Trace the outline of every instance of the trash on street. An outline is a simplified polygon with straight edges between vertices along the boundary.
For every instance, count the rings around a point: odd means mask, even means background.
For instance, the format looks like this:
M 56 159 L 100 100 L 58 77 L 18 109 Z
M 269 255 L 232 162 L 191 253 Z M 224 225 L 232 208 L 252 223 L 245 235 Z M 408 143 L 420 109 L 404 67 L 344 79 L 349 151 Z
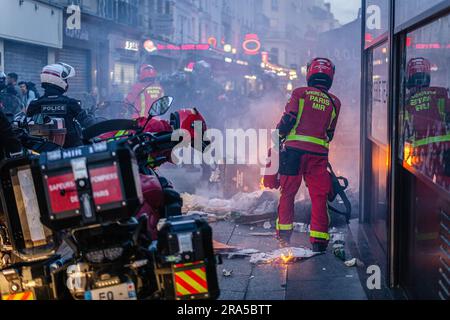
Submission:
M 265 253 L 256 253 L 252 255 L 250 259 L 250 263 L 255 264 L 283 263 L 295 262 L 302 259 L 308 259 L 318 254 L 307 248 L 298 248 L 292 247 L 288 248 L 278 249 L 271 252 Z

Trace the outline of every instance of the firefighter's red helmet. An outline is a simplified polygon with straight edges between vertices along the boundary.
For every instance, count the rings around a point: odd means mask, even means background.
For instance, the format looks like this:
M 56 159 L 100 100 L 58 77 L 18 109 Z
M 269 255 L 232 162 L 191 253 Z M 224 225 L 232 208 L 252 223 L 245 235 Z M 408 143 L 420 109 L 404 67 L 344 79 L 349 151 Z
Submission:
M 202 128 L 202 135 L 207 129 L 206 121 L 200 112 L 195 108 L 190 109 L 182 109 L 171 114 L 170 119 L 170 123 L 174 130 L 182 129 L 186 130 L 190 133 L 191 139 L 195 139 L 196 135 L 195 128 L 195 123 L 200 121 Z
M 408 62 L 407 69 L 407 85 L 408 89 L 419 87 L 429 87 L 431 82 L 431 66 L 430 61 L 424 58 L 421 57 L 417 58 L 413 58 Z
M 158 74 L 156 69 L 151 65 L 142 65 L 140 69 L 139 76 L 139 80 L 142 81 L 143 81 L 156 78 Z
M 306 79 L 309 86 L 315 86 L 322 87 L 328 90 L 331 88 L 334 79 L 335 71 L 335 66 L 332 61 L 326 58 L 314 58 L 308 65 L 307 71 L 307 75 Z

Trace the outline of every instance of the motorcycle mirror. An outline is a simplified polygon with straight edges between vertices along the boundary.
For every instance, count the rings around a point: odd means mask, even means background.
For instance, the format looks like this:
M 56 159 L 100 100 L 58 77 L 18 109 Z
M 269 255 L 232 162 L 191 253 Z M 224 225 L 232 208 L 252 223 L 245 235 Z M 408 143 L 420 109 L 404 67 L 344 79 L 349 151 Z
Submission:
M 149 115 L 150 117 L 161 116 L 165 114 L 170 108 L 173 102 L 174 98 L 170 96 L 164 96 L 153 103 L 149 111 Z

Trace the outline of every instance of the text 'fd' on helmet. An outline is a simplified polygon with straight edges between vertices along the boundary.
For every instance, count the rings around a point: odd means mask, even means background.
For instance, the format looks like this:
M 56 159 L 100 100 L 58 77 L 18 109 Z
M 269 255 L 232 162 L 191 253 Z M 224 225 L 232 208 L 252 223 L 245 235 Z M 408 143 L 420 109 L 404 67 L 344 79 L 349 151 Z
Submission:
M 140 69 L 139 76 L 139 81 L 144 81 L 154 79 L 158 76 L 157 70 L 151 65 L 142 65 Z
M 408 62 L 407 69 L 407 87 L 408 89 L 420 87 L 429 87 L 431 82 L 431 66 L 430 61 L 424 58 L 421 57 L 417 58 L 413 58 Z
M 316 87 L 321 87 L 329 91 L 333 83 L 335 72 L 335 66 L 331 60 L 324 58 L 315 58 L 308 64 L 307 75 L 306 79 L 309 86 Z
M 76 74 L 75 69 L 71 66 L 67 64 L 63 63 L 56 63 L 58 64 L 53 64 L 45 66 L 41 73 L 41 84 L 44 89 L 48 87 L 52 87 L 58 90 L 65 92 L 68 90 L 68 79 L 74 77 Z

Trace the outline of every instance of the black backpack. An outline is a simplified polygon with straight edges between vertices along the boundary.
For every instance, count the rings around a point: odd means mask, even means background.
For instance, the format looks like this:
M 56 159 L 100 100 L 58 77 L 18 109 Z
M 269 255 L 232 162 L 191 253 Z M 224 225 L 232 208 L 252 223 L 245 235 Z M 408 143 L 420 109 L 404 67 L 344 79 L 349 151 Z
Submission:
M 32 82 L 28 82 L 27 84 L 29 91 L 30 91 L 34 92 L 36 99 L 39 99 L 40 97 L 40 95 L 37 89 L 35 84 Z

